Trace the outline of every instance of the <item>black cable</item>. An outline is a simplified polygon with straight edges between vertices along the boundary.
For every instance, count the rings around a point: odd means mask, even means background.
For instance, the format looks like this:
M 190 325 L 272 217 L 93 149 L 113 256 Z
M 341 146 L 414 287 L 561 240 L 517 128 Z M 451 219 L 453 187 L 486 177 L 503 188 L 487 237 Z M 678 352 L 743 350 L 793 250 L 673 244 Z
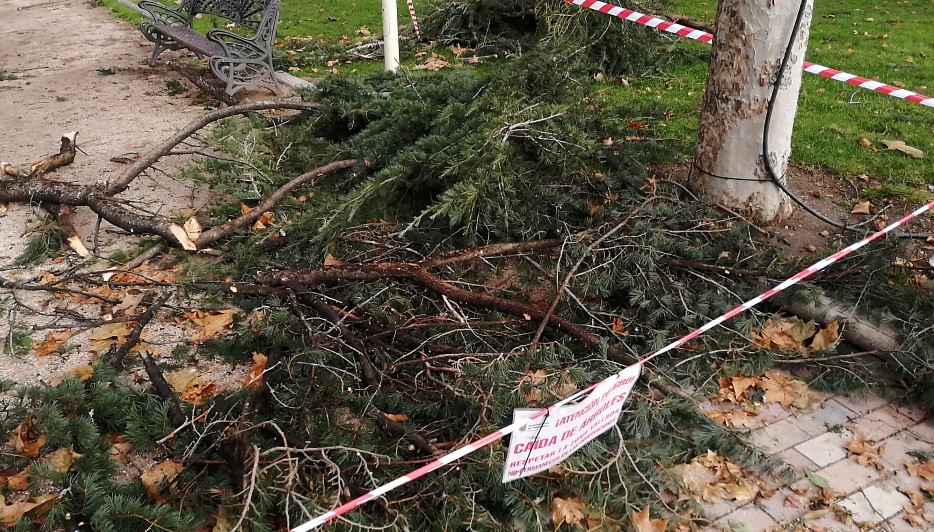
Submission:
M 872 218 L 854 225 L 848 225 L 831 219 L 809 206 L 786 187 L 773 167 L 769 154 L 768 146 L 769 132 L 776 99 L 781 85 L 803 17 L 808 0 L 801 0 L 793 27 L 773 85 L 772 92 L 768 104 L 763 128 L 762 151 L 763 162 L 772 182 L 784 193 L 790 197 L 794 202 L 807 212 L 827 224 L 845 231 L 859 232 L 858 229 L 874 221 L 876 217 Z M 928 238 L 934 236 L 933 234 L 892 232 L 888 234 L 901 238 Z

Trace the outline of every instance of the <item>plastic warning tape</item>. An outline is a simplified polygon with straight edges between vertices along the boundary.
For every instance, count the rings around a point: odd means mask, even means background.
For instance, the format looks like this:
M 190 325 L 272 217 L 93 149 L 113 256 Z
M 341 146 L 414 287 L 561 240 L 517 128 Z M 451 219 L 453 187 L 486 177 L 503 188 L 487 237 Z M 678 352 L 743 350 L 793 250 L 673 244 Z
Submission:
M 414 30 L 416 34 L 416 36 L 420 38 L 420 32 L 419 28 L 418 21 L 415 10 L 413 0 L 407 0 L 407 4 L 410 15 L 413 25 Z
M 309 521 L 295 528 L 290 532 L 306 532 L 323 524 L 397 488 L 474 452 L 523 427 L 528 423 L 549 413 L 555 408 L 566 404 L 583 396 L 607 380 L 622 375 L 623 371 L 600 381 L 568 397 L 553 405 L 538 411 L 530 417 L 502 428 L 476 441 L 466 445 L 384 485 L 352 500 Z M 757 305 L 778 293 L 820 271 L 857 250 L 934 208 L 934 200 L 881 230 L 849 246 L 838 251 L 803 270 L 771 289 L 751 299 L 637 362 L 633 365 L 643 364 L 664 353 L 673 350 L 740 313 Z
M 702 42 L 711 43 L 714 37 L 711 33 L 691 28 L 653 16 L 637 12 L 597 0 L 565 0 L 565 2 L 596 11 L 628 21 Z M 869 90 L 934 108 L 934 98 L 915 92 L 858 76 L 817 64 L 804 61 L 803 70 L 807 72 Z

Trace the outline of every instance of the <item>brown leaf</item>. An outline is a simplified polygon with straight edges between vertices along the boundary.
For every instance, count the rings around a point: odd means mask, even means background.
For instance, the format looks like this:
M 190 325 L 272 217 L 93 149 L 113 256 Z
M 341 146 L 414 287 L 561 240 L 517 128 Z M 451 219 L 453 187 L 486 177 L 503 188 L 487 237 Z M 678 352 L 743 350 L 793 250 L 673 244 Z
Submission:
M 865 214 L 867 215 L 871 213 L 871 203 L 867 200 L 861 200 L 856 203 L 851 210 L 850 214 Z
M 31 464 L 26 466 L 23 470 L 8 478 L 8 485 L 12 490 L 19 491 L 26 491 L 30 485 L 29 480 L 33 467 Z
M 667 529 L 668 521 L 660 519 L 652 519 L 650 516 L 649 507 L 645 507 L 640 512 L 632 512 L 631 517 L 635 532 L 663 532 Z
M 91 340 L 90 352 L 101 352 L 105 351 L 115 344 L 121 344 L 125 342 L 136 322 L 129 321 L 109 323 L 95 328 L 90 331 L 89 339 Z
M 622 317 L 613 317 L 611 327 L 613 333 L 624 336 L 628 336 L 629 334 L 625 327 Z
M 881 462 L 882 446 L 874 446 L 861 435 L 857 433 L 850 442 L 844 446 L 849 452 L 857 457 L 857 462 L 864 466 L 873 466 L 880 470 L 884 467 Z
M 466 54 L 471 49 L 462 47 L 456 44 L 449 47 L 449 49 L 455 57 L 459 58 Z
M 791 379 L 775 373 L 769 373 L 761 380 L 760 387 L 765 391 L 764 398 L 764 402 L 778 402 L 786 409 L 792 405 L 806 389 L 806 384 L 795 379 Z
M 242 215 L 249 213 L 252 209 L 252 208 L 247 205 L 243 203 L 239 203 L 241 204 L 239 205 L 241 214 Z
M 257 218 L 252 227 L 252 231 L 255 233 L 261 232 L 274 223 L 275 219 L 274 213 L 270 211 L 266 211 Z
M 31 498 L 25 501 L 20 501 L 7 505 L 4 497 L 0 494 L 0 524 L 9 527 L 13 527 L 24 515 L 32 513 L 40 513 L 44 514 L 51 510 L 54 503 L 58 498 L 58 494 L 48 494 Z
M 793 349 L 804 350 L 803 342 L 815 334 L 817 326 L 812 322 L 806 323 L 795 317 L 787 317 L 776 315 L 769 319 L 761 329 L 751 329 L 750 337 L 756 347 L 767 349 Z
M 37 420 L 35 416 L 30 416 L 22 422 L 16 428 L 8 441 L 8 445 L 17 452 L 29 458 L 38 458 L 40 449 L 44 445 L 46 438 L 44 435 L 40 434 L 36 426 Z
M 436 53 L 432 53 L 431 57 L 426 60 L 424 64 L 416 65 L 413 69 L 423 69 L 433 71 L 438 71 L 444 68 L 450 68 L 450 63 L 444 59 L 444 57 Z
M 882 143 L 888 150 L 896 150 L 906 154 L 914 158 L 924 158 L 924 152 L 917 148 L 907 145 L 903 141 L 891 140 L 883 140 Z
M 132 450 L 133 445 L 127 441 L 126 436 L 116 435 L 109 435 L 108 437 L 111 443 L 111 446 L 109 450 L 109 457 L 111 461 L 118 463 L 127 463 L 128 453 Z
M 910 475 L 921 477 L 929 481 L 934 480 L 934 460 L 930 460 L 923 462 L 909 462 L 905 464 L 907 470 Z
M 190 321 L 200 328 L 192 335 L 191 340 L 196 343 L 201 343 L 207 340 L 212 339 L 222 334 L 233 321 L 233 316 L 240 311 L 237 309 L 227 309 L 223 310 L 207 312 L 199 310 L 193 310 L 185 313 L 180 317 Z
M 403 422 L 408 420 L 410 418 L 405 414 L 384 414 L 386 418 L 392 421 L 399 423 Z
M 140 476 L 140 480 L 149 498 L 159 504 L 163 504 L 168 501 L 163 494 L 166 488 L 171 482 L 183 469 L 182 463 L 172 460 L 165 460 L 151 469 L 145 472 Z
M 74 367 L 59 376 L 53 377 L 50 381 L 51 386 L 57 386 L 64 381 L 72 378 L 76 378 L 82 382 L 87 382 L 94 375 L 94 370 L 92 366 L 86 364 L 82 364 Z
M 201 404 L 216 391 L 216 384 L 188 371 L 180 371 L 165 374 L 165 378 L 167 382 L 178 394 L 179 399 L 186 402 L 197 405 Z
M 36 356 L 43 357 L 55 353 L 74 335 L 74 331 L 69 329 L 49 332 L 45 339 L 38 343 L 32 345 Z
M 265 371 L 267 363 L 267 356 L 261 353 L 253 352 L 252 354 L 253 364 L 249 373 L 244 380 L 244 387 L 251 389 L 257 389 L 263 384 L 263 372 Z
M 126 316 L 131 317 L 137 315 L 142 314 L 142 310 L 138 309 L 138 306 L 142 301 L 147 291 L 131 288 L 126 291 L 122 301 L 111 309 L 112 316 L 117 316 L 122 313 Z
M 858 139 L 858 141 L 859 145 L 865 148 L 872 148 L 872 143 L 867 139 L 862 137 Z
M 324 259 L 323 266 L 338 266 L 344 263 L 330 254 L 327 254 Z
M 585 519 L 585 515 L 584 511 L 585 505 L 584 501 L 579 497 L 567 498 L 554 497 L 552 501 L 551 514 L 553 523 L 556 529 L 564 523 L 571 525 L 575 525 L 580 523 Z
M 58 449 L 48 454 L 43 458 L 43 462 L 52 470 L 61 473 L 67 472 L 75 461 L 84 455 L 75 452 L 71 446 Z
M 356 30 L 356 34 L 366 37 L 371 35 L 371 33 L 368 29 L 366 25 L 362 25 Z
M 718 410 L 705 411 L 705 414 L 712 419 L 722 425 L 735 428 L 749 428 L 756 425 L 755 414 L 740 408 L 722 411 Z
M 809 348 L 813 351 L 823 351 L 835 345 L 839 337 L 839 323 L 835 320 L 819 331 L 814 337 Z

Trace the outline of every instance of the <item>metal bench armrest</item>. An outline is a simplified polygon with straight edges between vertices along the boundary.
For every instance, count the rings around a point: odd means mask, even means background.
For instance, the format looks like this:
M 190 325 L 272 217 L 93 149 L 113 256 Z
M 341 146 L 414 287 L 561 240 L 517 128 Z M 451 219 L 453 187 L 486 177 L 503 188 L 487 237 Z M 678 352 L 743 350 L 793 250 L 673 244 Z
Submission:
M 154 22 L 169 25 L 175 25 L 191 27 L 193 18 L 190 12 L 187 11 L 188 2 L 183 3 L 178 9 L 171 9 L 158 2 L 150 0 L 139 0 L 138 6 L 150 14 Z
M 205 36 L 210 40 L 220 44 L 224 51 L 223 56 L 226 57 L 248 59 L 263 59 L 272 51 L 265 49 L 262 43 L 257 42 L 256 38 L 247 38 L 237 34 L 221 29 L 216 28 L 209 31 Z

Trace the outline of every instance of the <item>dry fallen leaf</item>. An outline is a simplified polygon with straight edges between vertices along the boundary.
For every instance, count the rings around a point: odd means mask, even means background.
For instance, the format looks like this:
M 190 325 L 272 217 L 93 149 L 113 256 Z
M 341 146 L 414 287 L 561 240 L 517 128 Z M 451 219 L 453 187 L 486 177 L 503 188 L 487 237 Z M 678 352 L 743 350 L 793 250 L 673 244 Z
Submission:
M 111 315 L 116 316 L 122 314 L 128 317 L 136 316 L 144 312 L 137 307 L 142 301 L 146 294 L 146 291 L 134 288 L 130 288 L 126 292 L 121 302 L 113 307 L 111 310 Z
M 274 223 L 275 219 L 274 213 L 270 211 L 266 211 L 257 218 L 252 227 L 252 230 L 255 234 L 264 230 L 270 225 Z
M 924 152 L 917 148 L 907 145 L 903 141 L 891 140 L 883 140 L 882 143 L 888 150 L 896 150 L 906 154 L 914 158 L 924 158 Z
M 207 312 L 199 310 L 194 310 L 187 312 L 180 318 L 188 320 L 200 327 L 192 336 L 191 340 L 196 343 L 201 343 L 205 341 L 216 337 L 226 330 L 233 320 L 233 316 L 240 311 L 237 309 L 226 309 L 224 310 Z
M 792 349 L 803 350 L 804 341 L 813 336 L 817 328 L 814 322 L 805 322 L 795 317 L 787 317 L 776 315 L 766 321 L 761 329 L 757 328 L 750 330 L 750 336 L 754 346 L 766 349 Z
M 747 478 L 739 466 L 725 459 L 713 451 L 708 450 L 707 454 L 696 457 L 689 463 L 675 466 L 670 470 L 680 481 L 683 488 L 680 498 L 682 500 L 692 497 L 698 497 L 708 502 L 716 502 L 724 499 L 742 502 L 753 500 L 759 492 L 758 482 Z
M 879 470 L 884 469 L 880 459 L 884 448 L 880 445 L 874 446 L 861 435 L 857 433 L 850 442 L 846 444 L 845 448 L 852 454 L 856 456 L 858 463 L 864 466 L 872 466 Z
M 126 436 L 116 435 L 109 435 L 108 437 L 111 443 L 111 446 L 109 450 L 109 457 L 113 462 L 120 463 L 126 463 L 128 456 L 128 454 L 133 448 L 132 444 L 128 442 Z
M 176 392 L 180 400 L 197 405 L 201 404 L 216 391 L 216 384 L 188 371 L 180 371 L 165 374 L 166 381 Z
M 905 464 L 907 470 L 910 475 L 921 477 L 929 481 L 934 480 L 934 460 L 930 460 L 923 462 L 910 462 Z
M 37 458 L 39 455 L 39 451 L 46 441 L 46 437 L 40 434 L 36 425 L 37 421 L 36 416 L 29 416 L 15 428 L 8 441 L 8 445 L 17 452 L 29 458 Z
M 50 381 L 51 386 L 57 386 L 64 381 L 72 378 L 76 378 L 82 382 L 87 382 L 94 375 L 94 370 L 92 366 L 86 364 L 82 364 L 74 367 L 59 376 L 53 377 Z
M 51 510 L 54 502 L 58 500 L 58 493 L 42 495 L 24 501 L 20 501 L 7 505 L 4 497 L 0 494 L 0 524 L 9 527 L 13 527 L 24 515 L 32 513 L 37 514 L 44 514 Z
M 404 422 L 410 418 L 405 414 L 384 414 L 385 417 L 394 422 L 399 423 Z
M 75 461 L 84 455 L 75 452 L 71 446 L 58 449 L 44 456 L 43 463 L 52 470 L 61 473 L 67 472 Z
M 814 337 L 810 345 L 810 349 L 813 351 L 822 351 L 833 347 L 837 342 L 839 338 L 839 323 L 835 320 L 819 331 Z
M 344 263 L 330 254 L 327 254 L 324 259 L 323 264 L 325 266 L 338 266 Z
M 267 363 L 267 356 L 261 353 L 253 352 L 252 355 L 253 363 L 250 371 L 244 380 L 244 387 L 251 389 L 257 389 L 263 384 L 263 372 L 265 371 Z
M 69 338 L 74 335 L 74 331 L 69 329 L 49 332 L 45 339 L 38 343 L 33 344 L 33 348 L 36 355 L 40 357 L 49 355 L 58 351 L 63 346 L 64 346 Z
M 850 213 L 853 214 L 867 214 L 867 215 L 871 213 L 871 203 L 867 200 L 861 200 L 856 203 L 853 207 Z
M 448 68 L 451 66 L 449 62 L 444 59 L 444 57 L 436 53 L 432 53 L 431 57 L 426 60 L 424 64 L 416 65 L 413 69 L 421 69 L 433 71 L 438 71 L 444 68 Z
M 140 480 L 149 498 L 159 504 L 163 504 L 168 501 L 163 494 L 164 490 L 171 482 L 183 469 L 182 463 L 172 460 L 165 460 L 151 469 L 145 472 L 140 476 Z
M 551 514 L 553 523 L 556 529 L 564 523 L 571 525 L 575 525 L 581 523 L 585 518 L 584 510 L 585 504 L 581 497 L 567 498 L 554 497 L 552 501 Z
M 764 391 L 764 402 L 768 403 L 773 402 L 778 402 L 786 409 L 796 402 L 802 395 L 807 394 L 808 390 L 806 383 L 797 379 L 788 378 L 773 372 L 768 372 L 761 380 L 760 386 Z
M 668 521 L 660 519 L 652 519 L 650 516 L 649 507 L 645 507 L 640 512 L 632 512 L 631 517 L 635 532 L 663 532 L 667 529 Z
M 756 414 L 745 410 L 741 408 L 737 408 L 730 410 L 716 410 L 706 411 L 705 414 L 712 419 L 722 425 L 735 428 L 750 428 L 756 426 Z
M 109 323 L 98 327 L 91 330 L 89 337 L 91 341 L 90 352 L 100 352 L 105 351 L 115 344 L 124 344 L 135 324 L 133 321 L 124 321 L 122 322 Z
M 26 466 L 23 470 L 8 478 L 8 484 L 9 488 L 15 491 L 26 491 L 30 486 L 29 478 L 32 472 L 33 467 L 31 464 Z
M 356 30 L 356 34 L 366 37 L 371 35 L 371 33 L 368 29 L 366 25 L 362 25 Z

